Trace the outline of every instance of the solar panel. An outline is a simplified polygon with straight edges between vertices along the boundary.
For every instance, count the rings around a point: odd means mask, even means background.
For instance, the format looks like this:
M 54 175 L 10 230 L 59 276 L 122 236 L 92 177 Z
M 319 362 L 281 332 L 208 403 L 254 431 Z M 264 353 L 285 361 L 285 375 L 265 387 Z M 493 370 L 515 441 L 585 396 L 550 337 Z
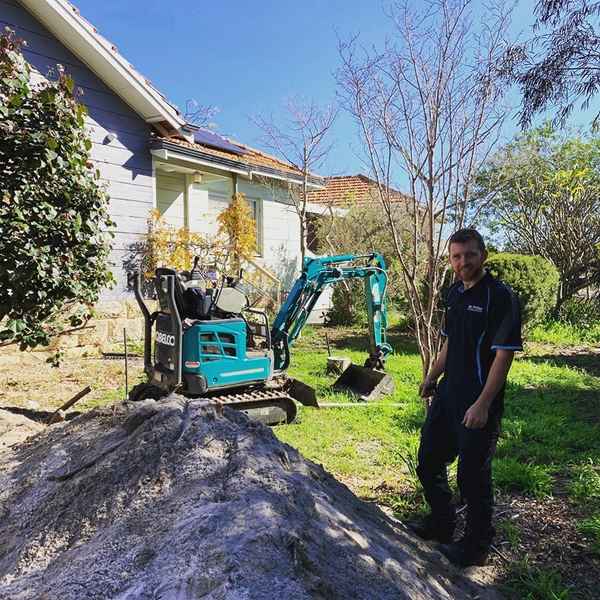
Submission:
M 237 155 L 242 155 L 246 153 L 242 148 L 233 144 L 215 133 L 204 130 L 198 130 L 194 132 L 194 142 L 213 148 L 236 154 Z

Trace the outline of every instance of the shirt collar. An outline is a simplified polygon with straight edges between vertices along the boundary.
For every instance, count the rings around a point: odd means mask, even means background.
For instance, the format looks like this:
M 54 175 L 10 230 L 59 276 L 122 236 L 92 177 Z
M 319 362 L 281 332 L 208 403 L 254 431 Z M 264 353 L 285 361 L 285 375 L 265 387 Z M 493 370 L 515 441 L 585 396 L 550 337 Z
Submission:
M 485 285 L 489 285 L 489 283 L 493 280 L 493 276 L 491 274 L 488 269 L 484 269 L 484 275 L 475 285 L 468 289 L 464 289 L 464 283 L 460 280 L 458 287 L 458 292 L 462 294 L 466 292 L 471 292 Z

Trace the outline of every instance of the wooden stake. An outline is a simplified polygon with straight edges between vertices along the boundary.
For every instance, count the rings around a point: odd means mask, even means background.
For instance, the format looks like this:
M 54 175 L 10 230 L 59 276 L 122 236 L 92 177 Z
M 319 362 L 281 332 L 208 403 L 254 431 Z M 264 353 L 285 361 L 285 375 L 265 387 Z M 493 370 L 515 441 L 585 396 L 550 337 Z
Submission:
M 124 401 L 127 401 L 128 397 L 128 356 L 127 339 L 126 328 L 123 329 L 124 349 L 125 371 L 125 394 Z
M 46 423 L 47 425 L 57 422 L 63 421 L 65 419 L 61 414 L 61 412 L 66 410 L 71 407 L 82 398 L 90 392 L 92 388 L 89 386 L 87 386 L 79 392 L 74 396 L 66 402 L 49 417 Z

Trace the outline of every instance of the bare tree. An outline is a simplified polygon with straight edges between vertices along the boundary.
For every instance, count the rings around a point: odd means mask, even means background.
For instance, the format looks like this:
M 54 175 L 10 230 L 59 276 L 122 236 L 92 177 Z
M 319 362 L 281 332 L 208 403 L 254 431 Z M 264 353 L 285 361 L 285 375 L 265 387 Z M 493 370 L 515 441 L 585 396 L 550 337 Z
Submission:
M 252 121 L 262 132 L 261 143 L 277 155 L 297 169 L 301 174 L 301 183 L 297 185 L 288 183 L 288 192 L 299 218 L 300 226 L 301 264 L 304 260 L 307 247 L 307 210 L 310 179 L 322 166 L 332 147 L 328 137 L 337 115 L 337 110 L 332 104 L 323 108 L 311 101 L 292 97 L 284 105 L 284 115 L 279 123 L 273 116 L 268 118 L 261 116 L 254 117 Z
M 508 16 L 502 9 L 490 7 L 479 25 L 473 24 L 470 0 L 430 0 L 417 6 L 410 1 L 396 2 L 388 13 L 394 28 L 394 35 L 381 50 L 360 48 L 358 37 L 340 44 L 341 66 L 337 75 L 342 105 L 353 117 L 358 127 L 368 169 L 377 183 L 378 199 L 386 216 L 415 325 L 415 331 L 424 369 L 426 373 L 439 350 L 439 307 L 440 294 L 447 272 L 446 254 L 448 233 L 465 225 L 470 205 L 472 181 L 478 166 L 487 156 L 497 140 L 504 113 L 501 103 L 502 90 L 497 84 L 495 65 L 503 52 Z M 405 182 L 411 218 L 411 235 L 407 237 L 400 231 L 394 218 L 392 189 L 400 182 Z
M 204 127 L 210 129 L 216 127 L 212 120 L 219 111 L 218 107 L 211 105 L 201 105 L 194 99 L 188 99 L 186 102 L 186 109 L 184 117 L 187 123 L 189 123 L 198 127 Z

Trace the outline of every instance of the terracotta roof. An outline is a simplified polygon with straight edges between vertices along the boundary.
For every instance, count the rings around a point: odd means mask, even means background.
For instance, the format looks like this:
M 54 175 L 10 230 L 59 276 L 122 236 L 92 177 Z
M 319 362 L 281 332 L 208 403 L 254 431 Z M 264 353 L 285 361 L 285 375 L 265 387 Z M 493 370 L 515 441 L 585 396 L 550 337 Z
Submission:
M 340 176 L 326 178 L 326 188 L 309 192 L 310 201 L 315 203 L 338 206 L 348 206 L 352 204 L 361 204 L 378 202 L 378 196 L 377 183 L 365 175 L 357 174 L 358 175 Z M 393 201 L 402 202 L 407 202 L 409 197 L 396 190 L 390 188 L 391 196 Z
M 241 155 L 210 147 L 206 145 L 187 141 L 179 138 L 169 137 L 170 138 L 158 137 L 157 140 L 200 152 L 218 158 L 238 163 L 240 167 L 259 170 L 264 167 L 267 174 L 271 170 L 294 175 L 299 178 L 302 176 L 302 172 L 298 169 L 291 165 L 257 149 L 248 146 L 227 138 L 227 141 L 240 148 L 244 153 Z M 324 180 L 317 175 L 311 174 L 310 178 L 311 182 L 323 185 Z

